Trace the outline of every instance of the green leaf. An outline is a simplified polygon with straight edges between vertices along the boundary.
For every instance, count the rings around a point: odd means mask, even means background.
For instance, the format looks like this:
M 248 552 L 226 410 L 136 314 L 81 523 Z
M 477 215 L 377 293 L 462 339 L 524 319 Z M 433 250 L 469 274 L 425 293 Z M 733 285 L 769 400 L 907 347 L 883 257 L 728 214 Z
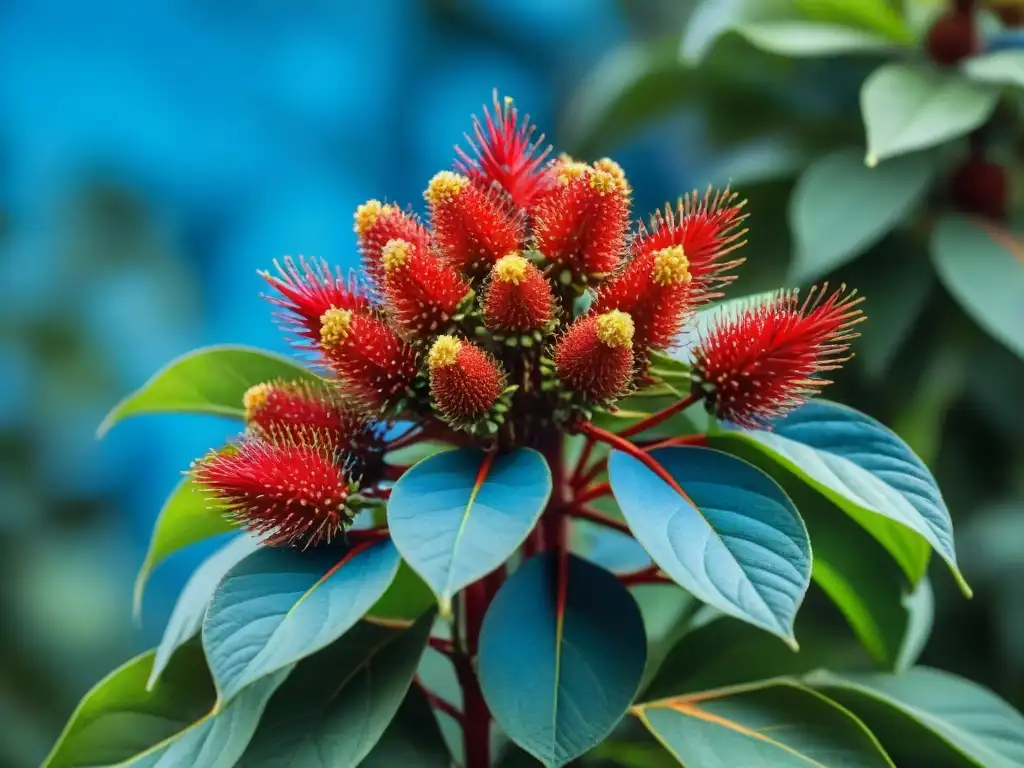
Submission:
M 890 0 L 795 0 L 795 6 L 808 17 L 817 20 L 851 25 L 874 31 L 898 43 L 908 45 L 913 43 L 913 35 L 905 21 L 891 6 Z
M 787 17 L 792 13 L 792 0 L 704 0 L 693 10 L 683 35 L 679 51 L 679 59 L 692 66 L 699 64 L 720 36 L 727 31 L 750 22 L 765 21 Z
M 178 485 L 165 502 L 156 521 L 145 559 L 136 577 L 133 594 L 133 611 L 137 621 L 141 615 L 142 602 L 146 585 L 154 569 L 166 559 L 182 549 L 206 539 L 236 530 L 235 526 L 216 509 L 216 504 L 191 477 L 186 477 Z
M 657 449 L 650 454 L 685 492 L 686 498 L 635 458 L 614 450 L 609 459 L 610 486 L 635 537 L 670 578 L 702 601 L 775 634 L 796 647 L 792 624 L 809 584 L 811 568 L 810 546 L 804 525 L 790 499 L 767 474 L 748 463 L 720 451 L 691 447 Z
M 866 79 L 861 92 L 861 107 L 866 128 L 868 149 L 865 162 L 871 167 L 881 160 L 933 146 L 964 135 L 987 121 L 998 101 L 998 90 L 968 81 L 957 75 L 907 64 L 892 63 L 881 66 Z
M 404 558 L 437 595 L 443 616 L 449 612 L 452 598 L 461 589 L 501 566 L 524 541 L 547 504 L 552 488 L 552 476 L 543 455 L 527 447 L 503 454 L 486 453 L 476 448 L 462 448 L 435 455 L 417 464 L 403 475 L 394 486 L 388 503 L 387 516 L 392 539 Z
M 435 615 L 431 613 L 422 617 L 408 629 L 403 630 L 362 622 L 322 651 L 300 662 L 269 703 L 255 736 L 238 764 L 239 768 L 329 768 L 358 765 L 379 740 L 394 717 L 408 690 L 427 642 Z
M 87 693 L 72 715 L 67 725 L 41 768 L 78 768 L 118 763 L 131 758 L 181 731 L 210 710 L 214 702 L 215 694 L 199 643 L 190 643 L 181 648 L 171 661 L 159 685 L 149 691 L 146 683 L 152 669 L 155 653 L 150 651 L 131 660 L 110 674 Z
M 933 181 L 936 165 L 933 157 L 923 152 L 898 158 L 873 169 L 865 167 L 858 151 L 846 149 L 837 151 L 818 160 L 802 175 L 790 200 L 790 221 L 796 245 L 793 267 L 793 280 L 802 283 L 816 279 L 858 256 L 877 242 L 908 215 L 924 196 Z
M 930 581 L 926 576 L 919 584 L 914 592 L 903 596 L 902 601 L 908 617 L 907 628 L 896 661 L 896 672 L 904 672 L 916 664 L 930 637 L 934 625 L 935 613 L 935 600 Z
M 998 85 L 1009 85 L 1019 87 L 1024 87 L 1024 51 L 1017 49 L 1007 49 L 993 52 L 974 57 L 963 62 L 962 67 L 967 76 L 980 82 Z
M 361 545 L 350 548 L 323 548 L 302 552 L 291 549 L 262 548 L 237 564 L 220 583 L 203 622 L 203 643 L 218 691 L 220 708 L 256 681 L 324 648 L 346 632 L 377 602 L 393 581 L 399 564 L 399 555 L 389 540 L 367 546 Z
M 102 436 L 121 420 L 141 414 L 180 412 L 216 415 L 242 419 L 244 415 L 242 399 L 246 389 L 256 384 L 277 379 L 293 380 L 298 379 L 319 380 L 312 372 L 293 361 L 279 355 L 243 346 L 215 346 L 196 350 L 178 358 L 159 371 L 140 388 L 115 405 L 99 427 L 98 434 Z
M 749 686 L 705 692 L 636 706 L 633 711 L 657 739 L 685 766 L 729 766 L 785 768 L 895 768 L 869 730 L 852 714 L 823 696 L 790 681 L 769 681 Z
M 429 587 L 403 560 L 399 566 L 397 573 L 390 587 L 370 610 L 368 615 L 375 618 L 393 621 L 414 621 L 437 602 Z
M 892 41 L 873 33 L 845 26 L 807 21 L 767 21 L 758 23 L 741 24 L 736 31 L 755 46 L 769 52 L 792 57 L 834 56 L 844 54 L 881 53 L 893 49 Z
M 562 559 L 551 553 L 529 559 L 501 586 L 486 615 L 480 636 L 478 665 L 481 688 L 493 715 L 511 739 L 547 766 L 563 766 L 605 739 L 625 713 L 633 699 L 645 668 L 646 642 L 642 618 L 634 600 L 614 575 L 572 555 Z
M 419 691 L 411 689 L 407 694 L 397 713 L 380 740 L 366 758 L 359 764 L 360 768 L 394 768 L 399 765 L 411 768 L 450 768 L 452 760 L 430 705 Z
M 931 245 L 932 260 L 940 279 L 947 289 L 973 319 L 991 335 L 1020 357 L 1024 357 L 1024 298 L 1024 245 L 1019 244 L 1011 233 L 992 224 L 956 215 L 946 215 L 941 218 L 933 230 Z
M 181 768 L 188 766 L 207 768 L 233 768 L 243 753 L 254 733 L 269 698 L 290 673 L 292 667 L 287 667 L 254 683 L 244 690 L 226 706 L 217 708 L 178 733 L 137 756 L 109 768 Z
M 995 694 L 970 681 L 936 670 L 920 667 L 895 676 L 879 674 L 845 675 L 822 672 L 809 675 L 806 681 L 858 715 L 879 738 L 898 765 L 940 766 L 946 768 L 957 766 L 975 766 L 979 768 L 1018 768 L 1024 764 L 1024 717 Z
M 928 546 L 934 548 L 947 563 L 965 594 L 971 593 L 957 566 L 952 525 L 946 505 L 931 473 L 896 434 L 877 421 L 851 408 L 816 398 L 772 425 L 772 431 L 724 429 L 709 438 L 710 444 L 730 451 L 735 441 L 743 441 L 757 449 L 831 500 L 871 533 L 896 559 L 913 585 L 923 577 L 929 559 Z
M 247 535 L 242 535 L 233 540 L 211 556 L 198 567 L 184 587 L 176 603 L 156 652 L 147 686 L 151 691 L 176 650 L 199 633 L 209 604 L 219 583 L 232 567 L 259 548 L 258 541 Z

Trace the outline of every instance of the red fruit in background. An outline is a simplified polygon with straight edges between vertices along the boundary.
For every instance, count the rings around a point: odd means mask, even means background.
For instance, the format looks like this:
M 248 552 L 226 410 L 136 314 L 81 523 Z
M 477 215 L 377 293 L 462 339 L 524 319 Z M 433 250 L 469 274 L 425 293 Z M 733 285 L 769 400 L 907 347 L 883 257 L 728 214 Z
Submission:
M 930 58 L 941 66 L 951 66 L 979 51 L 981 46 L 973 14 L 970 10 L 952 10 L 940 17 L 933 25 L 928 34 L 925 47 Z
M 1000 220 L 1006 215 L 1008 196 L 1008 180 L 1005 168 L 978 155 L 972 155 L 954 171 L 950 179 L 950 195 L 956 207 L 962 211 Z

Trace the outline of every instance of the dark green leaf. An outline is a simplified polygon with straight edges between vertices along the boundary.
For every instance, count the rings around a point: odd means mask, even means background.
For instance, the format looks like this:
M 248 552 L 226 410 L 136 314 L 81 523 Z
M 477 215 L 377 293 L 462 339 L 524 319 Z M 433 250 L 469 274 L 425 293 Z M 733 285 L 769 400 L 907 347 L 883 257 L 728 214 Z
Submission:
M 215 694 L 199 643 L 190 643 L 181 648 L 168 665 L 161 682 L 150 691 L 147 686 L 155 654 L 152 650 L 135 658 L 110 674 L 87 693 L 73 714 L 50 754 L 43 763 L 43 768 L 79 768 L 112 764 L 128 760 L 181 731 L 210 710 L 214 702 Z
M 370 545 L 348 548 L 325 548 L 302 552 L 294 549 L 262 548 L 231 569 L 218 588 L 203 623 L 203 643 L 217 687 L 221 707 L 256 681 L 321 649 L 340 637 L 377 602 L 394 579 L 399 563 L 399 555 L 389 540 Z
M 499 567 L 522 544 L 546 506 L 552 487 L 551 473 L 543 456 L 533 449 L 521 448 L 510 453 L 490 454 L 475 448 L 464 448 L 437 454 L 417 464 L 402 476 L 393 489 L 388 505 L 387 515 L 392 538 L 404 558 L 437 595 L 443 616 L 450 611 L 451 600 L 459 590 Z
M 481 634 L 478 662 L 482 690 L 494 717 L 511 739 L 548 766 L 562 766 L 605 739 L 629 708 L 644 671 L 646 644 L 642 617 L 631 595 L 612 574 L 570 554 L 563 561 L 551 553 L 527 560 L 501 587 L 486 615 Z
M 432 612 L 404 630 L 363 622 L 326 648 L 300 662 L 269 703 L 255 736 L 238 764 L 239 768 L 333 768 L 337 766 L 356 766 L 370 752 L 394 717 L 408 690 L 427 641 L 435 617 Z
M 395 768 L 400 765 L 409 768 L 450 768 L 452 760 L 430 705 L 421 693 L 413 689 L 408 692 L 395 717 L 369 755 L 359 764 L 360 768 Z
M 159 371 L 140 388 L 125 398 L 112 409 L 98 429 L 101 436 L 119 422 L 131 416 L 153 413 L 183 412 L 224 416 L 240 419 L 244 416 L 242 398 L 247 389 L 256 384 L 277 379 L 318 379 L 310 371 L 285 357 L 243 346 L 216 346 L 196 350 L 178 358 Z
M 1024 717 L 993 693 L 974 683 L 938 670 L 916 668 L 899 675 L 838 675 L 824 671 L 808 676 L 808 682 L 858 715 L 879 738 L 899 765 L 916 765 L 938 768 L 973 766 L 980 768 L 1018 768 L 1024 764 Z
M 957 75 L 909 64 L 893 63 L 881 66 L 865 81 L 861 94 L 861 105 L 866 128 L 868 149 L 865 163 L 872 166 L 885 159 L 936 145 L 964 135 L 987 121 L 998 102 L 998 89 L 970 82 Z
M 429 587 L 403 560 L 393 582 L 386 592 L 370 610 L 368 615 L 375 618 L 388 620 L 414 621 L 436 603 L 435 598 Z
M 1011 233 L 994 225 L 957 215 L 949 215 L 941 218 L 933 231 L 931 247 L 933 262 L 940 278 L 947 289 L 973 319 L 995 338 L 1019 356 L 1024 357 L 1024 298 L 1024 245 L 1019 244 Z
M 801 176 L 790 202 L 790 220 L 796 243 L 793 274 L 795 282 L 807 282 L 818 278 L 859 255 L 873 245 L 902 220 L 920 201 L 931 185 L 936 167 L 934 158 L 926 153 L 918 153 L 895 159 L 876 168 L 866 168 L 857 150 L 840 150 L 817 161 Z
M 793 621 L 810 581 L 811 559 L 806 529 L 790 499 L 768 475 L 746 462 L 719 451 L 690 447 L 658 449 L 650 455 L 673 477 L 688 498 L 684 497 L 632 456 L 615 451 L 609 459 L 609 474 L 613 493 L 634 535 L 664 572 L 700 600 L 773 633 L 796 646 L 792 631 Z
M 819 694 L 789 681 L 769 681 L 740 688 L 722 689 L 639 705 L 633 711 L 668 750 L 685 766 L 741 766 L 749 768 L 895 768 L 869 730 L 856 717 Z
M 142 601 L 146 584 L 154 569 L 167 558 L 184 548 L 203 540 L 235 530 L 234 526 L 217 510 L 214 501 L 188 476 L 181 481 L 164 504 L 156 521 L 145 559 L 136 578 L 133 595 L 133 608 L 136 619 L 141 615 Z
M 176 650 L 192 638 L 199 634 L 208 605 L 219 583 L 231 568 L 258 548 L 258 542 L 250 536 L 243 535 L 236 538 L 210 557 L 199 566 L 184 587 L 172 612 L 160 643 L 156 651 L 147 687 L 152 689 Z

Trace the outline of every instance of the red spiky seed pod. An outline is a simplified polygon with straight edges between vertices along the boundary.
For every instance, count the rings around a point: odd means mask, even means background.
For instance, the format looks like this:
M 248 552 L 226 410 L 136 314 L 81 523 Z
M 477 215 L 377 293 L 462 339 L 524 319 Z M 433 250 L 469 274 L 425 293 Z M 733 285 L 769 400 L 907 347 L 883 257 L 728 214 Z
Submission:
M 691 278 L 689 263 L 682 246 L 676 245 L 656 251 L 644 251 L 634 256 L 618 274 L 601 288 L 593 307 L 593 312 L 602 313 L 617 309 L 629 313 L 635 326 L 633 345 L 636 354 L 641 357 L 648 349 L 661 350 L 672 346 L 691 313 L 692 305 Z
M 551 147 L 542 147 L 544 139 L 542 134 L 534 138 L 535 129 L 526 115 L 521 121 L 511 98 L 507 96 L 501 103 L 495 91 L 492 112 L 484 108 L 484 123 L 473 116 L 473 136 L 465 135 L 472 155 L 457 147 L 457 169 L 471 180 L 477 188 L 486 193 L 496 184 L 506 193 L 514 205 L 523 209 L 530 209 L 536 200 L 554 186 L 555 180 L 542 165 Z
M 378 449 L 380 442 L 373 427 L 371 418 L 358 403 L 345 398 L 338 389 L 329 385 L 300 380 L 267 382 L 251 386 L 243 396 L 246 424 L 250 431 L 267 441 L 290 440 L 297 434 L 317 434 L 333 449 L 362 454 Z
M 448 171 L 441 171 L 432 178 L 424 195 L 429 206 L 434 246 L 438 253 L 457 269 L 474 278 L 482 278 L 500 257 L 509 252 L 518 250 L 524 238 L 524 227 L 522 217 L 494 194 L 483 191 L 471 183 L 468 177 Z
M 568 162 L 558 165 L 560 186 L 556 191 L 546 196 L 535 212 L 534 231 L 536 247 L 553 266 L 559 281 L 584 284 L 596 281 L 618 268 L 621 262 L 629 226 L 629 188 L 623 177 L 605 169 L 596 169 L 581 163 Z
M 395 333 L 378 315 L 331 309 L 321 318 L 321 348 L 329 366 L 351 389 L 353 395 L 374 408 L 382 408 L 392 404 L 406 393 L 417 373 L 416 351 Z
M 433 344 L 428 355 L 430 393 L 440 412 L 447 421 L 454 424 L 470 423 L 486 415 L 498 401 L 505 389 L 506 378 L 497 361 L 488 353 L 473 343 L 448 335 L 441 335 Z
M 482 303 L 482 311 L 485 324 L 489 330 L 505 333 L 525 333 L 542 330 L 549 326 L 555 315 L 555 300 L 551 286 L 537 267 L 518 253 L 510 253 L 499 259 L 493 267 Z
M 625 394 L 633 375 L 634 359 L 632 342 L 634 330 L 633 322 L 629 314 L 616 310 L 601 314 L 592 313 L 580 318 L 567 329 L 556 345 L 554 352 L 555 372 L 565 386 L 589 401 L 605 401 L 615 399 Z
M 799 406 L 830 382 L 816 377 L 818 373 L 838 369 L 848 358 L 849 341 L 857 336 L 852 327 L 865 318 L 859 306 L 862 300 L 855 292 L 845 293 L 845 286 L 826 296 L 827 286 L 813 287 L 801 304 L 796 292 L 782 292 L 769 302 L 749 308 L 737 318 L 724 320 L 714 325 L 694 350 L 692 371 L 698 390 L 703 392 L 708 406 L 718 417 L 747 428 L 763 428 L 774 419 Z
M 315 347 L 320 339 L 320 318 L 330 309 L 361 311 L 369 308 L 369 300 L 359 289 L 353 276 L 346 281 L 339 272 L 333 272 L 325 260 L 299 258 L 298 263 L 289 256 L 283 259 L 283 264 L 275 260 L 274 265 L 279 275 L 273 275 L 265 271 L 260 274 L 281 295 L 265 297 L 273 304 L 282 309 L 274 314 L 284 329 L 301 337 L 297 342 L 300 347 Z
M 353 489 L 343 470 L 333 461 L 331 451 L 311 438 L 269 443 L 248 437 L 225 451 L 214 452 L 193 464 L 192 475 L 228 517 L 271 546 L 313 546 L 330 541 L 339 535 L 351 520 L 351 513 L 346 506 Z
M 633 259 L 674 246 L 681 246 L 688 263 L 688 271 L 692 278 L 691 301 L 695 307 L 722 296 L 721 289 L 734 280 L 736 276 L 728 273 L 743 263 L 744 259 L 734 257 L 733 252 L 744 245 L 745 229 L 741 229 L 746 202 L 728 188 L 713 192 L 710 188 L 702 197 L 694 192 L 681 199 L 674 210 L 668 206 L 652 215 L 650 230 L 642 226 L 631 244 L 630 254 Z
M 383 286 L 386 303 L 390 317 L 409 336 L 417 338 L 436 333 L 446 327 L 471 289 L 457 271 L 428 250 L 401 239 L 393 239 L 385 245 L 381 253 L 381 263 L 384 269 Z
M 383 281 L 383 268 L 381 257 L 384 246 L 391 240 L 399 239 L 404 240 L 414 245 L 416 249 L 426 252 L 429 248 L 430 236 L 427 230 L 414 215 L 401 210 L 396 206 L 382 203 L 377 200 L 370 200 L 356 208 L 354 229 L 357 235 L 365 269 L 379 286 Z

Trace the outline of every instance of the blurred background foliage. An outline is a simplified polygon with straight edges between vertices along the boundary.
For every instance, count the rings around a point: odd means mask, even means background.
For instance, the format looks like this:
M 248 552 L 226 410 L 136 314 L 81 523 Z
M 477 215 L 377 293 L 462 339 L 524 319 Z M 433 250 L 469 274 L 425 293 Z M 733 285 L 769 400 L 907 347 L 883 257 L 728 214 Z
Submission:
M 828 393 L 885 421 L 909 440 L 934 469 L 953 512 L 965 574 L 976 590 L 975 600 L 965 603 L 943 568 L 933 569 L 937 626 L 922 661 L 972 677 L 1024 707 L 1024 374 L 1024 324 L 1001 329 L 935 275 L 928 254 L 937 216 L 977 212 L 1011 238 L 1022 209 L 1021 100 L 1010 88 L 985 126 L 946 142 L 920 178 L 910 171 L 882 188 L 904 190 L 891 206 L 860 178 L 866 141 L 859 96 L 863 80 L 881 63 L 918 59 L 946 0 L 619 0 L 379 0 L 371 4 L 336 0 L 155 0 L 151 2 L 12 0 L 0 8 L 0 42 L 8 75 L 0 80 L 0 265 L 0 363 L 5 387 L 0 412 L 0 766 L 29 766 L 39 761 L 80 696 L 109 669 L 155 642 L 183 580 L 209 547 L 178 555 L 153 577 L 140 629 L 130 623 L 131 584 L 159 506 L 191 459 L 234 433 L 234 425 L 192 418 L 141 419 L 120 426 L 100 444 L 93 435 L 107 408 L 175 355 L 202 344 L 237 341 L 286 352 L 265 305 L 256 271 L 284 254 L 321 255 L 340 265 L 356 264 L 350 212 L 374 195 L 417 206 L 429 175 L 451 163 L 452 148 L 495 87 L 515 97 L 559 148 L 588 159 L 613 153 L 631 176 L 637 217 L 695 187 L 729 183 L 750 201 L 748 260 L 733 295 L 822 279 L 846 279 L 868 295 L 868 321 L 858 356 Z M 774 14 L 857 29 L 887 44 L 835 52 L 803 34 L 781 44 L 750 28 Z M 806 200 L 846 191 L 845 214 L 794 213 L 806 177 L 824 157 L 835 167 Z M 1024 44 L 1012 13 L 984 13 L 975 50 L 1014 50 Z M 892 220 L 862 236 L 837 257 L 834 239 L 872 203 Z M 999 167 L 965 197 L 954 182 L 968 159 Z M 1022 275 L 982 273 L 981 287 L 1021 285 L 1024 262 L 1013 261 Z M 868 6 L 888 9 L 902 26 L 857 14 Z M 1004 310 L 1024 322 L 1024 290 Z M 800 221 L 819 225 L 815 239 Z

